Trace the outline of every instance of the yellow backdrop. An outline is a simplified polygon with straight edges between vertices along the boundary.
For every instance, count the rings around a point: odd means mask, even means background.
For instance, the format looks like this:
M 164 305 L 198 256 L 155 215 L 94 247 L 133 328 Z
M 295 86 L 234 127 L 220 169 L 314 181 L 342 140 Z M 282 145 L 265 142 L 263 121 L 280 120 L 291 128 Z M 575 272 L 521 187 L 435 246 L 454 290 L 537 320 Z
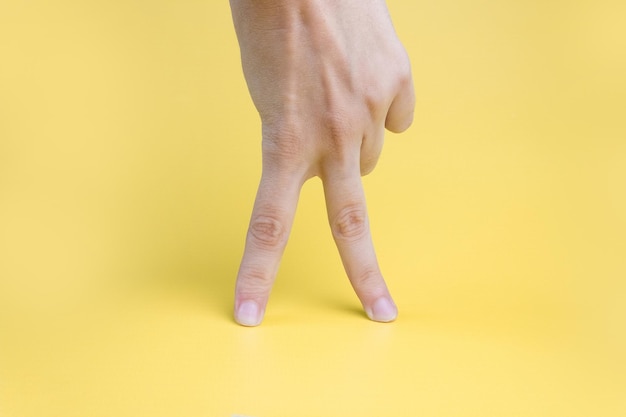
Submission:
M 418 99 L 415 124 L 405 135 L 389 135 L 378 169 L 365 181 L 375 242 L 382 267 L 401 314 L 392 325 L 368 322 L 346 279 L 327 226 L 320 182 L 306 183 L 294 227 L 263 326 L 243 329 L 231 320 L 234 281 L 260 170 L 260 127 L 240 70 L 237 44 L 226 1 L 148 1 L 0 1 L 0 417 L 227 417 L 237 413 L 256 417 L 433 416 L 626 416 L 626 340 L 626 34 L 624 1 L 389 0 L 395 25 L 411 56 Z

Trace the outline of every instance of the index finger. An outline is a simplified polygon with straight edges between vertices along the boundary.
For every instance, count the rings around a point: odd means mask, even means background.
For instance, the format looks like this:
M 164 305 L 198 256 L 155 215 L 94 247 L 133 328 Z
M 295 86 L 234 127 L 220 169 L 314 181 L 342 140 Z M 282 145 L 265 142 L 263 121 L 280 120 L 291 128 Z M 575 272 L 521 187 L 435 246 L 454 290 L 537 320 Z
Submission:
M 235 321 L 245 326 L 255 326 L 260 324 L 263 318 L 266 306 L 290 232 L 294 217 L 301 185 L 297 178 L 275 169 L 269 169 L 265 168 L 259 186 L 247 234 L 244 253 L 237 276 L 235 295 Z

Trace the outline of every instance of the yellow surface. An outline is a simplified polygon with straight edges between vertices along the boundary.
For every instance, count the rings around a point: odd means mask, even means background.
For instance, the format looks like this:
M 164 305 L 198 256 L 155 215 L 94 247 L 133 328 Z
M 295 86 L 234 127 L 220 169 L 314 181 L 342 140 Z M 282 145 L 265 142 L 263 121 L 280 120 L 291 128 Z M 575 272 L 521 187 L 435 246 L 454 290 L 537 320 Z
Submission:
M 231 319 L 233 285 L 260 170 L 259 122 L 244 85 L 227 1 L 4 1 L 0 2 L 0 417 L 226 417 L 237 413 L 256 417 L 305 416 L 625 416 L 626 382 L 626 34 L 624 1 L 551 1 L 389 0 L 396 27 L 412 58 L 418 100 L 415 125 L 406 135 L 389 135 L 378 169 L 365 179 L 374 236 L 383 270 L 401 311 L 393 325 L 368 322 L 350 288 L 328 230 L 319 180 L 305 184 L 293 232 L 263 326 L 254 329 L 237 326 Z

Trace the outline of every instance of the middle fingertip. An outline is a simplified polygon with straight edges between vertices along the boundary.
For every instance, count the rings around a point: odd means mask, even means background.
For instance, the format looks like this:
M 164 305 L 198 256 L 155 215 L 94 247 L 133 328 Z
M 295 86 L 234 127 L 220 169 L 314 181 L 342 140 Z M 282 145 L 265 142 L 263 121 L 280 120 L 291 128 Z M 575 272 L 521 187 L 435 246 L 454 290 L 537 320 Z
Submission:
M 261 323 L 262 319 L 262 313 L 258 303 L 252 300 L 247 300 L 240 303 L 235 313 L 235 320 L 241 325 L 250 327 L 257 326 Z
M 389 322 L 394 321 L 397 317 L 397 308 L 388 296 L 384 296 L 379 298 L 373 303 L 371 307 L 366 308 L 366 312 L 369 318 L 374 321 L 381 322 Z

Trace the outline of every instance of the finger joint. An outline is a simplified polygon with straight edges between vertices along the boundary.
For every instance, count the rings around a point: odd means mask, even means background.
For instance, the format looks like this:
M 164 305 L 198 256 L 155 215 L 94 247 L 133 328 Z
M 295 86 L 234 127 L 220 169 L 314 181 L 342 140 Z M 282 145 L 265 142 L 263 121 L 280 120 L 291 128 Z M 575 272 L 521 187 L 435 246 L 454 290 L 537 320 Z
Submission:
M 283 224 L 277 217 L 265 215 L 259 215 L 252 219 L 249 229 L 249 238 L 254 244 L 262 248 L 269 249 L 276 249 L 281 247 L 285 241 L 286 231 Z
M 360 205 L 348 205 L 340 211 L 331 223 L 331 228 L 335 239 L 352 241 L 353 240 L 357 240 L 365 236 L 368 232 L 367 215 L 365 208 Z

